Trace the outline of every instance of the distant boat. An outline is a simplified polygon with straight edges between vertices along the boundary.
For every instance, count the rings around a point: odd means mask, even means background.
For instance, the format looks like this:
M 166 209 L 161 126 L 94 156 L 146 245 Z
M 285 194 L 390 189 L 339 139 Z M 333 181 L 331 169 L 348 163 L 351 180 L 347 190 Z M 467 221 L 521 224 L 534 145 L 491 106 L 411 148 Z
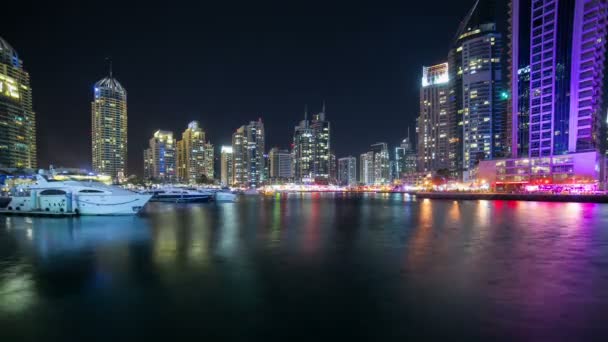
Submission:
M 220 191 L 222 190 L 215 192 L 214 197 L 215 201 L 218 202 L 235 202 L 237 197 L 237 195 L 229 191 Z
M 151 190 L 144 192 L 153 196 L 152 197 L 151 201 L 156 202 L 186 203 L 194 203 L 209 202 L 213 197 L 213 192 L 205 190 L 201 190 L 188 188 L 161 188 L 159 189 Z
M 246 195 L 259 195 L 259 191 L 258 190 L 254 188 L 249 188 L 251 189 L 247 189 L 243 191 L 243 194 Z

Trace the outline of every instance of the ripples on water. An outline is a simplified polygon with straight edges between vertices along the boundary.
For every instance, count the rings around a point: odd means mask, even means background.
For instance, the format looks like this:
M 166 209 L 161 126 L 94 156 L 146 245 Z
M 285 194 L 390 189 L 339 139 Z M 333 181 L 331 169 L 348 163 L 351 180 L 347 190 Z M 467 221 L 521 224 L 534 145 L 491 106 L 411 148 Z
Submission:
M 308 194 L 244 199 L 238 203 L 189 205 L 151 204 L 143 217 L 85 217 L 74 219 L 0 217 L 0 340 L 81 340 L 124 338 L 139 339 L 166 336 L 192 336 L 246 340 L 296 337 L 381 340 L 405 337 L 424 338 L 469 339 L 602 340 L 608 331 L 605 322 L 608 312 L 608 206 L 599 204 L 492 201 L 417 201 L 406 195 L 395 194 L 359 195 Z

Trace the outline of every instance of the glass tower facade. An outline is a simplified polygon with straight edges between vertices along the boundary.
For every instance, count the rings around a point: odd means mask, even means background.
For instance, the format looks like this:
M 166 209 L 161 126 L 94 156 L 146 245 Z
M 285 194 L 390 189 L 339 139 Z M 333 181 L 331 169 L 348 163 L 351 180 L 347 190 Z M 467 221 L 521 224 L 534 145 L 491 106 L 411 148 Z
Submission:
M 159 180 L 165 182 L 172 182 L 176 180 L 176 146 L 173 137 L 173 132 L 169 131 L 157 130 L 149 142 L 149 148 L 144 151 L 144 178 L 149 180 L 152 179 Z
M 17 53 L 6 41 L 0 38 L 0 166 L 12 168 L 36 168 L 37 164 L 36 157 L 36 130 L 35 115 L 32 104 L 32 92 L 29 74 L 25 71 Z
M 127 165 L 127 148 L 128 144 L 127 125 L 127 92 L 117 80 L 112 76 L 111 70 L 109 76 L 95 83 L 94 88 L 94 99 L 91 104 L 92 110 L 92 164 L 94 172 L 111 176 L 112 178 L 120 181 L 126 179 Z

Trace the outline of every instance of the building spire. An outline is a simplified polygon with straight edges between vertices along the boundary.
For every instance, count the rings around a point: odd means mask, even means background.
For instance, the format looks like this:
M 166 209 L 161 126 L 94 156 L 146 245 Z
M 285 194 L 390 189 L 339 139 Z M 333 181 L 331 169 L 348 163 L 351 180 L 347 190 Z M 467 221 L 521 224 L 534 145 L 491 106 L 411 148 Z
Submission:
M 322 113 L 325 113 L 326 111 L 325 99 L 324 101 L 323 99 L 322 106 Z
M 113 67 L 112 62 L 112 58 L 110 57 L 106 57 L 106 61 L 108 62 L 109 74 L 111 80 L 113 76 L 113 72 L 112 67 Z
M 307 104 L 305 104 L 304 119 L 306 121 L 307 121 L 308 111 Z

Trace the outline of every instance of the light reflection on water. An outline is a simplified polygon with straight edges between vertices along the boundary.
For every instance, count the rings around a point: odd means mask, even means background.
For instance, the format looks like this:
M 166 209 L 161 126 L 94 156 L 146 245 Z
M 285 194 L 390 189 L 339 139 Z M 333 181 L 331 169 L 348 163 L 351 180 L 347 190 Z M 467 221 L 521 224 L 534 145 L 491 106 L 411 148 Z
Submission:
M 608 308 L 608 206 L 597 204 L 496 201 L 419 201 L 412 196 L 400 194 L 283 194 L 261 198 L 245 197 L 238 203 L 189 205 L 152 204 L 142 217 L 85 217 L 74 219 L 0 217 L 0 322 L 7 321 L 12 328 L 0 330 L 0 337 L 33 338 L 41 331 L 66 340 L 58 323 L 76 325 L 83 339 L 89 330 L 111 338 L 99 324 L 134 333 L 138 329 L 126 322 L 135 319 L 179 329 L 178 319 L 196 327 L 200 319 L 206 327 L 187 331 L 195 336 L 238 337 L 251 332 L 283 338 L 303 326 L 319 328 L 301 335 L 311 337 L 340 331 L 343 338 L 367 336 L 377 340 L 397 336 L 469 338 L 546 339 L 570 337 L 588 340 L 607 332 L 603 321 Z M 154 338 L 156 324 L 149 324 L 147 333 Z M 90 319 L 91 315 L 111 318 L 99 321 Z

